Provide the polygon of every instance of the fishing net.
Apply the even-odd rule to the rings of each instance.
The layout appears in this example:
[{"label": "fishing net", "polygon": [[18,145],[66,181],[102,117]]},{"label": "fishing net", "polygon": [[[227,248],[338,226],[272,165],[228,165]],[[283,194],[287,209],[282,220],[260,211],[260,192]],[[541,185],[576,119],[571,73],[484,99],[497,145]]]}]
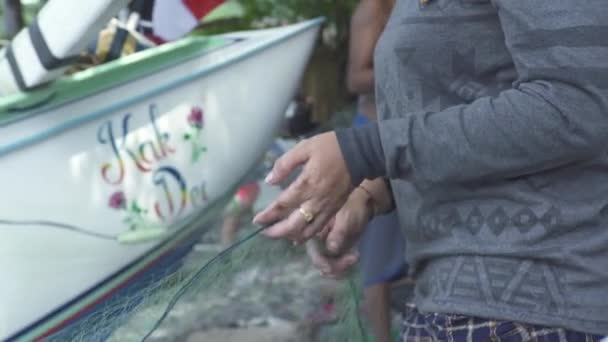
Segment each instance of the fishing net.
[{"label": "fishing net", "polygon": [[[217,244],[218,220],[230,198],[228,197],[207,210],[206,214],[188,225],[206,227],[197,245],[185,244],[161,259],[152,269],[146,270],[120,290],[98,303],[96,307],[43,340],[51,341],[186,341],[193,331],[259,326],[270,328],[284,326],[286,322],[301,322],[290,326],[290,334],[299,335],[294,341],[364,341],[367,334],[359,316],[359,299],[361,295],[357,273],[353,273],[348,279],[338,282],[323,279],[308,261],[303,247],[297,248],[285,242],[269,240],[261,235],[263,228],[250,225],[242,229],[236,243],[224,249]],[[316,325],[308,325],[306,316],[310,310],[325,304],[323,291],[331,292],[334,317],[328,323],[320,335]],[[272,160],[267,157],[261,168],[266,171]],[[243,221],[250,221],[250,217],[245,217]],[[265,205],[262,200],[257,207]],[[183,259],[179,264],[175,259]]]}]

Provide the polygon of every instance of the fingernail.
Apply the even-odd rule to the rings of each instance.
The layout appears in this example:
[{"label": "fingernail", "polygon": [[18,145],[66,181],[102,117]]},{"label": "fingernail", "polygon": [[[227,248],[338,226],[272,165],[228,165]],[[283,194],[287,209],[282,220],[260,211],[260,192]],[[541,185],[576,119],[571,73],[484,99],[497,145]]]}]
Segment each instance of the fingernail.
[{"label": "fingernail", "polygon": [[266,176],[265,181],[267,183],[271,183],[273,181],[274,177],[274,173],[272,172],[271,172]]}]

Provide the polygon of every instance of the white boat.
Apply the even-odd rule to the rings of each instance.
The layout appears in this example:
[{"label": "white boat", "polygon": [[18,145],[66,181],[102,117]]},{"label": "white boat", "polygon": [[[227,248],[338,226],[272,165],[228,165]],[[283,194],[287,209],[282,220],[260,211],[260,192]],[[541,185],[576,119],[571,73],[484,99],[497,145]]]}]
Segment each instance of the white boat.
[{"label": "white boat", "polygon": [[270,143],[288,105],[296,92],[314,45],[322,18],[274,29],[240,32],[203,38],[188,38],[141,52],[61,79],[48,86],[0,98],[0,336],[0,340],[40,340],[83,316],[156,266],[178,259],[185,253],[176,250],[192,243],[205,227],[202,223],[218,214],[240,181],[256,163]]}]

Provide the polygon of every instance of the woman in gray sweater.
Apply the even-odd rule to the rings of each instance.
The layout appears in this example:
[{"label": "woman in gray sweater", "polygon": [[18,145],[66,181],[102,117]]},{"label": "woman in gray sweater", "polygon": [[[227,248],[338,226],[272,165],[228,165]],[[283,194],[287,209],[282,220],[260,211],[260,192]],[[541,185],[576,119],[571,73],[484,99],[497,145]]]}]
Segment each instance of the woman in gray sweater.
[{"label": "woman in gray sweater", "polygon": [[286,238],[300,244],[316,235],[335,255],[321,267],[326,274],[338,276],[358,259],[349,252],[369,218],[396,208],[407,239],[408,257],[416,282],[415,305],[408,308],[405,316],[403,338],[408,341],[427,336],[430,340],[484,340],[506,338],[581,341],[597,339],[608,332],[608,58],[608,1],[599,0],[398,0],[375,52],[376,98],[380,122],[372,125],[323,134],[303,142],[279,160],[266,180],[274,185],[299,165],[305,166],[300,176],[277,200],[255,218],[255,223],[272,224],[265,233],[272,238]]}]

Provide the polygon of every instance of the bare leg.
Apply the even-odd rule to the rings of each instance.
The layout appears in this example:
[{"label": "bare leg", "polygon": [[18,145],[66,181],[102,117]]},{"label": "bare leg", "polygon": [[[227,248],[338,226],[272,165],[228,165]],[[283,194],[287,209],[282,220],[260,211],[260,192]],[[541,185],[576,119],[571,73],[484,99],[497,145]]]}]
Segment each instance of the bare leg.
[{"label": "bare leg", "polygon": [[391,325],[390,302],[390,284],[386,283],[380,283],[369,287],[364,290],[364,299],[366,315],[371,325],[375,342],[391,342]]},{"label": "bare leg", "polygon": [[226,247],[232,244],[235,240],[237,232],[239,228],[240,220],[240,215],[230,215],[225,217],[223,223],[221,231],[221,241],[222,245]]},{"label": "bare leg", "polygon": [[408,276],[405,276],[391,283],[391,288],[394,288],[402,286],[414,286],[415,284],[415,280],[412,278]]}]

